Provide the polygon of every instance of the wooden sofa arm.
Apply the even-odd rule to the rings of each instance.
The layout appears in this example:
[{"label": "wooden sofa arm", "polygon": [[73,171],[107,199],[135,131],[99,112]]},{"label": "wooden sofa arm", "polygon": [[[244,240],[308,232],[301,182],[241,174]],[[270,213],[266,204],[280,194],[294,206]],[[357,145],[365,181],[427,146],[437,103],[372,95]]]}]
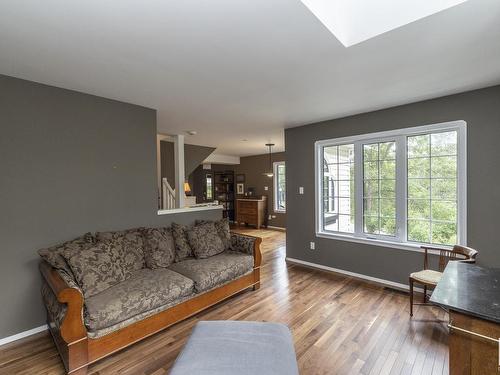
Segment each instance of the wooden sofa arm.
[{"label": "wooden sofa arm", "polygon": [[83,311],[84,299],[80,290],[72,287],[62,278],[58,271],[46,262],[42,261],[39,266],[41,274],[53,292],[59,302],[67,305],[66,313],[60,327],[60,335],[66,343],[71,343],[87,337],[87,332],[83,320]]},{"label": "wooden sofa arm", "polygon": [[262,238],[254,236],[243,234],[236,232],[231,232],[231,236],[236,236],[248,238],[254,240],[253,245],[254,269],[260,267],[262,258],[260,247],[262,240]]}]

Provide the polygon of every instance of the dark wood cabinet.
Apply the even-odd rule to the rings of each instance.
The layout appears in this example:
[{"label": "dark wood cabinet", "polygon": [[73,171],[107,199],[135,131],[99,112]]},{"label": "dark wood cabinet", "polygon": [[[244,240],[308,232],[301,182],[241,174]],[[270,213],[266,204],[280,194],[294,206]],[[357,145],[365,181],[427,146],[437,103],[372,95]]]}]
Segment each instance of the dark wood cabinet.
[{"label": "dark wood cabinet", "polygon": [[[449,351],[450,375],[489,375],[500,374],[499,353],[499,343],[491,339],[500,339],[500,324],[453,311],[450,311],[450,322],[454,328],[450,328],[449,345]],[[477,336],[481,335],[485,337]]]},{"label": "dark wood cabinet", "polygon": [[237,207],[236,212],[237,216],[236,221],[238,224],[243,223],[253,225],[258,229],[262,226],[266,226],[267,199],[265,196],[258,199],[257,198],[253,199],[248,198],[244,199],[237,199]]}]

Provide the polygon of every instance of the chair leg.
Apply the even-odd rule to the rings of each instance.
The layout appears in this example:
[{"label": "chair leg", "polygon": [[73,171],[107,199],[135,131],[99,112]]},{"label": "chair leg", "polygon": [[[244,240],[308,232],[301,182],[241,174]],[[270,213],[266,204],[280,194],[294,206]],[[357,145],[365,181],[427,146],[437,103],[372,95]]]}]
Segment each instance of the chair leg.
[{"label": "chair leg", "polygon": [[410,317],[414,316],[413,315],[413,281],[410,277],[409,281],[410,295]]},{"label": "chair leg", "polygon": [[428,286],[424,285],[424,292],[423,299],[423,303],[426,303],[427,295],[427,287]]}]

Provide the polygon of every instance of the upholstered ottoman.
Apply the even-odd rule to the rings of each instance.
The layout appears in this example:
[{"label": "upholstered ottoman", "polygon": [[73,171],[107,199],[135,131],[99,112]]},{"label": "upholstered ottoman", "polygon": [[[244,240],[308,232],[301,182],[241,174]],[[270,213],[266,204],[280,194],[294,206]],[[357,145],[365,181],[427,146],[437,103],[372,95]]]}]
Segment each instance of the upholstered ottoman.
[{"label": "upholstered ottoman", "polygon": [[240,321],[201,321],[195,326],[191,336],[171,369],[170,375],[298,375],[297,363],[291,333],[284,324]]}]

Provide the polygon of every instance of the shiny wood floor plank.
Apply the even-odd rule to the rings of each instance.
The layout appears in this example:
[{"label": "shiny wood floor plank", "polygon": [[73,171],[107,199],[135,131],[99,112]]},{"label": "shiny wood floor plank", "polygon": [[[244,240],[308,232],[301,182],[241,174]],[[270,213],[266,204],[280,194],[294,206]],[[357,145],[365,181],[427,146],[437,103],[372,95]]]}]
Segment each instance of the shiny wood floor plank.
[{"label": "shiny wood floor plank", "polygon": [[[345,276],[298,266],[285,264],[285,233],[266,229],[257,230],[242,228],[238,231],[262,237],[263,264],[261,290],[242,293],[164,331],[90,366],[89,373],[94,375],[115,374],[133,374],[156,375],[166,374],[188,338],[195,323],[200,320],[247,320],[284,322],[292,329],[301,375],[394,375],[398,374],[417,375],[448,375],[447,331],[443,324],[426,321],[445,318],[442,310],[417,306],[415,312],[415,319],[409,320],[408,296],[404,293],[388,289]],[[38,374],[59,375],[64,373],[56,350],[48,333],[42,333],[0,348],[0,374]]]}]

